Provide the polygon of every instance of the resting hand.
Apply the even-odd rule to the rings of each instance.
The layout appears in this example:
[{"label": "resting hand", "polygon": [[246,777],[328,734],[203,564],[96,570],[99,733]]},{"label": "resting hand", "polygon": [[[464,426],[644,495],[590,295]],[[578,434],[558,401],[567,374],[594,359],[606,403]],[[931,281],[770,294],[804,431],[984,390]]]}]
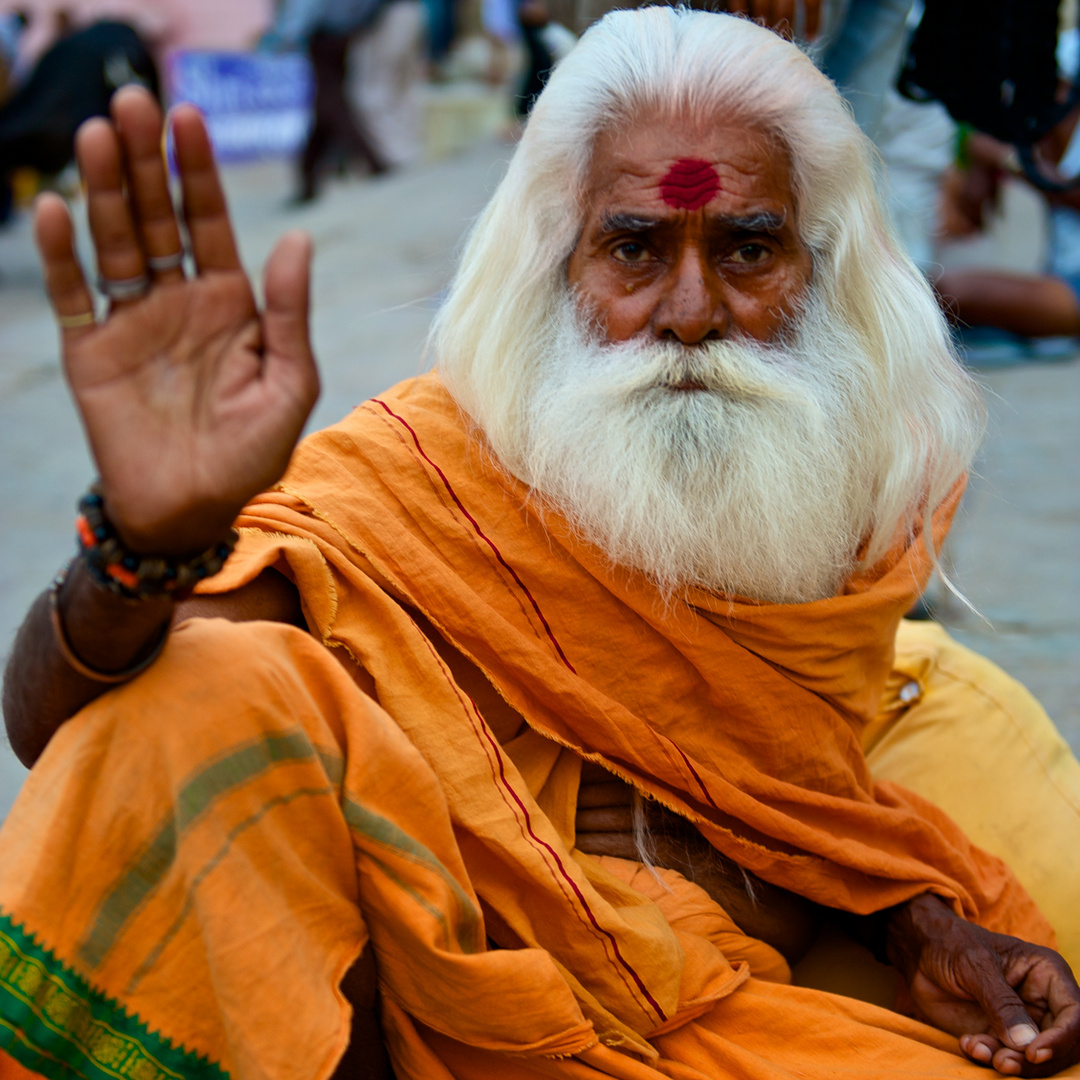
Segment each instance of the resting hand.
[{"label": "resting hand", "polygon": [[91,322],[92,299],[74,252],[72,224],[63,201],[50,194],[38,199],[36,230],[48,291],[62,324],[64,368],[100,472],[108,515],[124,541],[135,551],[167,555],[193,554],[220,540],[247,499],[280,478],[319,390],[307,331],[310,241],[302,234],[285,235],[269,258],[265,280],[266,308],[261,314],[240,262],[205,127],[192,106],[177,107],[172,124],[195,276],[188,280],[176,257],[181,248],[181,235],[170,197],[161,147],[163,121],[155,100],[140,88],[126,88],[113,96],[112,121],[88,120],[77,136],[77,156],[87,191],[89,221],[101,277],[124,282],[149,274],[150,284],[144,295],[115,300],[103,321]]},{"label": "resting hand", "polygon": [[991,932],[958,917],[938,898],[925,893],[899,908],[889,924],[889,958],[902,972],[921,1016],[935,1026],[958,1036],[964,1055],[1005,1075],[1032,1077],[1049,1076],[1080,1060],[1080,990],[1065,960],[1052,950]]},{"label": "resting hand", "polygon": [[[795,28],[795,18],[797,7],[797,0],[728,0],[727,10],[734,14],[744,14],[779,32],[793,33]],[[803,7],[805,23],[804,32],[806,40],[812,40],[817,36],[820,26],[821,0],[803,0]]]},{"label": "resting hand", "polygon": [[[630,786],[598,766],[588,762],[583,765],[576,814],[576,846],[583,852],[637,861],[643,858],[654,866],[675,870],[700,886],[723,907],[743,932],[776,947],[792,964],[802,957],[813,943],[821,924],[822,910],[804,898],[755,877],[715,850],[692,824],[653,801],[638,797]],[[640,852],[634,833],[635,815],[639,817],[645,853]]]}]

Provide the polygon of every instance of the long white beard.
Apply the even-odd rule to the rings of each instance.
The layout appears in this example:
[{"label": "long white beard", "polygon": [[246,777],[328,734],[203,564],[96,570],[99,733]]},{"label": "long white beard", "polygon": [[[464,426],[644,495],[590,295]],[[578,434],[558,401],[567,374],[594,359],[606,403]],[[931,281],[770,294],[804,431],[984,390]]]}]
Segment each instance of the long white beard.
[{"label": "long white beard", "polygon": [[[582,326],[572,296],[564,298],[548,345],[525,382],[518,445],[494,448],[544,504],[562,513],[581,537],[599,546],[612,563],[641,571],[668,594],[687,584],[768,602],[803,602],[833,595],[856,566],[858,548],[872,527],[880,447],[874,444],[876,402],[872,364],[850,333],[825,316],[812,296],[785,341],[767,344],[745,339],[710,342],[698,347],[642,339],[610,345]],[[676,389],[689,382],[704,389]]]}]

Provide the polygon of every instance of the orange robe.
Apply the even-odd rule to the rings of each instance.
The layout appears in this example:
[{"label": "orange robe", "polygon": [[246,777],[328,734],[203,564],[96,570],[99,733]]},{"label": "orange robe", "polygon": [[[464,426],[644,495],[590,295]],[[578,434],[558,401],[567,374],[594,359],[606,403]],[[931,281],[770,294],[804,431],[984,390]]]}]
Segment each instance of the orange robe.
[{"label": "orange robe", "polygon": [[[897,552],[831,599],[797,606],[731,602],[691,590],[666,607],[641,577],[613,567],[551,516],[542,525],[521,488],[476,443],[435,375],[404,383],[301,445],[283,482],[244,510],[239,551],[205,591],[228,591],[274,566],[297,583],[312,637],[288,627],[197,620],[180,627],[151,671],[89,707],[54,737],[0,837],[0,1048],[50,1076],[49,1060],[79,1060],[89,1076],[108,1021],[147,1075],[326,1077],[347,1038],[347,1011],[336,985],[369,938],[378,959],[385,1031],[399,1078],[562,1077],[986,1076],[959,1056],[953,1038],[885,1009],[785,984],[787,966],[768,946],[747,939],[699,888],[667,873],[667,890],[633,864],[590,857],[574,849],[574,814],[582,758],[593,759],[694,822],[716,848],[763,878],[827,905],[866,914],[930,890],[982,925],[1050,945],[1054,932],[1002,862],[974,847],[936,807],[897,786],[872,781],[859,743],[889,676],[896,626],[929,573],[921,543]],[[18,1019],[10,1002],[66,993],[83,1029]],[[38,971],[20,999],[7,972]],[[959,492],[936,516],[939,543]]]}]

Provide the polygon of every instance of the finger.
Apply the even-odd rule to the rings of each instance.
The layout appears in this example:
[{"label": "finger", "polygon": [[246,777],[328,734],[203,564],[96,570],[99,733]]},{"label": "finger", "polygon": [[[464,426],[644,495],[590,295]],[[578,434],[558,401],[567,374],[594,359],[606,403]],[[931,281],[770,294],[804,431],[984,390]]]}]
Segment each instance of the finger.
[{"label": "finger", "polygon": [[581,768],[580,781],[582,785],[607,782],[614,779],[613,775],[610,770],[595,762],[587,760],[583,760]]},{"label": "finger", "polygon": [[200,271],[239,269],[241,265],[213,152],[203,119],[195,107],[183,104],[171,111],[171,123],[175,151],[181,179],[184,214],[196,265]]},{"label": "finger", "polygon": [[42,264],[47,293],[61,323],[61,332],[66,351],[67,345],[88,333],[94,328],[92,296],[87,286],[74,247],[74,231],[68,209],[62,198],[51,192],[38,197],[35,206],[35,237]]},{"label": "finger", "polygon": [[1055,1003],[1051,1000],[1051,1009],[1042,1018],[1042,1030],[1037,1037],[1029,1042],[1024,1049],[1024,1058],[1035,1064],[1042,1064],[1054,1058],[1058,1059],[1075,1057],[1077,1044],[1080,1037],[1080,1007],[1074,1002],[1062,1008],[1054,1008]]},{"label": "finger", "polygon": [[[99,272],[104,280],[114,282],[135,282],[146,273],[145,260],[137,235],[124,183],[124,173],[119,138],[113,125],[105,119],[94,118],[81,125],[76,137],[76,153],[82,175],[86,185],[88,218],[96,252]],[[132,303],[131,298],[113,302],[123,304]]]},{"label": "finger", "polygon": [[602,783],[584,784],[579,788],[577,804],[579,809],[586,808],[624,806],[632,805],[634,797],[633,789],[628,785],[620,781],[611,781]]},{"label": "finger", "polygon": [[633,815],[631,809],[605,807],[592,809],[579,809],[576,818],[576,826],[579,831],[592,832],[620,832],[633,833]]},{"label": "finger", "polygon": [[163,118],[156,100],[142,87],[131,85],[119,90],[112,99],[111,112],[121,140],[130,194],[142,247],[155,280],[167,282],[183,280],[182,247],[180,231],[174,212],[162,147]]},{"label": "finger", "polygon": [[312,251],[311,238],[302,231],[294,230],[284,234],[275,246],[267,263],[264,275],[265,312],[264,317],[264,340],[267,353],[297,360],[310,359],[309,320],[310,271]]},{"label": "finger", "polygon": [[820,21],[821,11],[820,0],[805,0],[804,5],[805,27],[805,32],[807,40],[813,40],[819,34],[821,19]]},{"label": "finger", "polygon": [[641,859],[631,835],[616,833],[583,833],[579,832],[576,837],[575,845],[579,850],[591,855],[606,856],[627,859]]},{"label": "finger", "polygon": [[963,1053],[979,1064],[988,1066],[992,1063],[995,1053],[1002,1048],[1000,1041],[988,1034],[979,1034],[975,1035],[964,1035],[959,1040],[959,1044]]},{"label": "finger", "polygon": [[994,1069],[1000,1074],[1019,1076],[1024,1070],[1024,1059],[1023,1055],[1006,1047],[1002,1047],[993,1055],[992,1064]]},{"label": "finger", "polygon": [[1026,1046],[1038,1037],[1039,1031],[1026,1009],[1023,1001],[1005,979],[996,960],[987,955],[979,957],[971,956],[966,976],[963,980],[964,988],[978,1003],[989,1021],[990,1031],[1006,1047],[1022,1052]]},{"label": "finger", "polygon": [[744,15],[748,14],[748,0],[728,0],[727,10],[730,14],[739,15]]}]

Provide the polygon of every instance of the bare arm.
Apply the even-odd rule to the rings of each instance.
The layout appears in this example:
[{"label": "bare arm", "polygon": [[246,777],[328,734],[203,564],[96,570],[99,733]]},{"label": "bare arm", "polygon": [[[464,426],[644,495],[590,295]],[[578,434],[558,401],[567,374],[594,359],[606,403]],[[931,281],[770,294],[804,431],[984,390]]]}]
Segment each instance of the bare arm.
[{"label": "bare arm", "polygon": [[[91,667],[106,672],[127,670],[154,649],[169,626],[192,617],[218,617],[234,621],[273,620],[305,627],[298,595],[291,583],[277,571],[268,571],[238,591],[220,596],[195,596],[178,604],[165,597],[142,601],[123,601],[91,583],[77,560],[61,591],[59,599],[66,636],[73,651]],[[18,633],[4,674],[3,711],[10,744],[24,766],[31,767],[62,723],[110,688],[109,684],[85,678],[69,666],[58,649],[51,624],[48,593],[43,593],[33,604]]]},{"label": "bare arm", "polygon": [[[163,119],[155,101],[143,90],[126,87],[113,97],[112,121],[93,119],[81,127],[75,148],[87,192],[88,214],[100,275],[124,287],[104,319],[94,319],[93,300],[75,253],[71,219],[62,200],[49,194],[37,202],[36,236],[51,301],[61,322],[63,367],[99,471],[105,514],[127,549],[138,556],[190,557],[220,542],[245,502],[280,478],[319,390],[307,331],[310,242],[301,234],[286,234],[270,256],[265,275],[265,308],[260,310],[241,264],[203,121],[192,107],[181,106],[173,113],[172,128],[183,196],[183,216],[196,270],[189,278],[180,262],[181,235],[161,151]],[[174,618],[190,612],[296,620],[297,602],[286,580],[273,573],[232,599],[194,602],[178,614],[169,596],[124,600],[97,586],[77,559],[56,599],[64,636],[78,662],[102,674],[123,671],[152,653]],[[46,593],[35,602],[20,632],[5,674],[4,707],[9,736],[19,759],[31,764],[63,721],[109,687],[72,669],[56,645]]]},{"label": "bare arm", "polygon": [[[655,864],[677,871],[703,888],[726,910],[744,932],[775,947],[792,965],[802,958],[815,941],[825,915],[825,909],[803,897],[759,879],[717,852],[690,823],[650,801],[641,805],[646,817]],[[576,822],[578,848],[590,854],[636,860],[641,858],[633,833],[633,789],[588,761],[583,767]]]},{"label": "bare arm", "polygon": [[[904,976],[921,1019],[958,1037],[961,1051],[973,1061],[1013,1076],[1050,1076],[1080,1059],[1080,990],[1064,959],[1053,951],[1006,935],[994,934],[955,915],[944,902],[928,893],[868,918],[829,909],[749,875],[715,851],[692,825],[652,803],[645,803],[654,864],[678,871],[701,886],[727,911],[743,931],[774,946],[793,964],[808,950],[824,920],[832,920],[863,943],[887,954],[889,960]],[[633,836],[632,789],[588,762],[583,768],[576,820],[578,848],[591,854],[640,859]],[[747,876],[756,896],[749,898]]]}]

